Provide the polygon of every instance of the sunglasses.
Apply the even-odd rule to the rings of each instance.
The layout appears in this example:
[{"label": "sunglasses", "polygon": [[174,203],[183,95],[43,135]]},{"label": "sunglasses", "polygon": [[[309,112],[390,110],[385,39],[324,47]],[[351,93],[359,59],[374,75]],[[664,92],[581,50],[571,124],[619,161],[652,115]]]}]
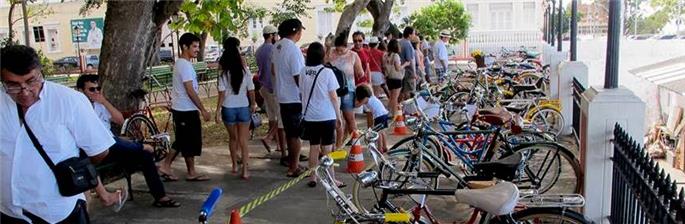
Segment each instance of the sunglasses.
[{"label": "sunglasses", "polygon": [[97,91],[101,91],[101,87],[97,86],[99,87],[91,87],[87,89],[89,92],[95,92],[97,89]]},{"label": "sunglasses", "polygon": [[356,43],[362,42],[364,41],[360,39],[356,39],[352,41]]}]

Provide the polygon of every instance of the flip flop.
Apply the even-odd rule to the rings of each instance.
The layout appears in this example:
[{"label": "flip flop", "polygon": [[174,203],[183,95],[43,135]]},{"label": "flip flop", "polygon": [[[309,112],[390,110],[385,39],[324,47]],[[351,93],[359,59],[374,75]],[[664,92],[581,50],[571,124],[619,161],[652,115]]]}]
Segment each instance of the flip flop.
[{"label": "flip flop", "polygon": [[288,172],[286,176],[288,177],[295,178],[300,176],[303,172],[299,167],[294,171],[292,172]]},{"label": "flip flop", "polygon": [[117,203],[112,206],[112,210],[116,213],[120,211],[122,209],[128,198],[128,192],[125,186],[122,189],[115,191],[120,194],[118,194],[118,199]]},{"label": "flip flop", "polygon": [[182,205],[178,202],[173,200],[174,199],[168,199],[170,200],[162,201],[155,201],[153,204],[153,206],[160,208],[172,208],[179,207]]},{"label": "flip flop", "polygon": [[189,182],[195,182],[208,181],[211,179],[207,176],[202,174],[194,177],[187,177],[185,180]]},{"label": "flip flop", "polygon": [[161,178],[163,182],[171,182],[178,181],[179,179],[178,177],[165,173],[161,171],[159,171],[160,178]]}]

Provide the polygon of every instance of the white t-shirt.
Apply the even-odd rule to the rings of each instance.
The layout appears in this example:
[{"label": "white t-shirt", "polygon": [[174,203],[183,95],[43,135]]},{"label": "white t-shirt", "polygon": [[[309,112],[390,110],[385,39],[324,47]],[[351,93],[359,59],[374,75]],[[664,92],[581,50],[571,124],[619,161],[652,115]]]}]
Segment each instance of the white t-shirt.
[{"label": "white t-shirt", "polygon": [[196,94],[198,91],[198,85],[197,76],[195,71],[191,62],[183,58],[178,58],[175,63],[173,73],[173,78],[172,85],[173,89],[172,98],[172,109],[179,111],[193,111],[198,109],[192,101],[186,91],[183,83],[188,81],[192,81],[192,86]]},{"label": "white t-shirt", "polygon": [[239,89],[238,94],[235,94],[230,83],[230,74],[227,69],[226,72],[229,76],[228,78],[224,75],[220,75],[218,79],[218,91],[224,91],[224,100],[221,106],[228,108],[234,108],[249,107],[249,99],[247,94],[248,90],[254,90],[255,88],[252,78],[253,78],[252,74],[247,67],[244,68],[243,79]]},{"label": "white t-shirt", "polygon": [[278,102],[283,104],[286,103],[300,103],[300,93],[293,77],[300,75],[301,72],[304,67],[304,57],[299,47],[291,40],[287,38],[283,38],[276,43],[272,53],[273,70],[275,70],[275,85],[274,90]]},{"label": "white t-shirt", "polygon": [[445,44],[442,40],[437,40],[433,47],[434,62],[435,68],[440,68],[441,70],[444,66],[442,61],[448,62],[448,55],[447,50]]},{"label": "white t-shirt", "polygon": [[299,81],[299,89],[302,94],[302,112],[304,113],[307,106],[307,101],[309,98],[309,93],[312,92],[311,102],[308,106],[309,107],[305,115],[304,120],[309,121],[321,121],[336,120],[336,113],[335,111],[338,105],[334,105],[331,101],[329,92],[334,91],[339,87],[335,75],[331,69],[325,68],[320,72],[315,87],[312,91],[312,85],[317,74],[323,65],[311,67],[309,66],[303,68]]},{"label": "white t-shirt", "polygon": [[389,112],[378,98],[374,96],[370,96],[368,101],[366,105],[364,105],[364,107],[372,112],[373,118],[377,118],[384,115],[387,115]]},{"label": "white t-shirt", "polygon": [[97,102],[93,102],[93,108],[97,116],[102,123],[106,128],[107,130],[111,130],[111,124],[110,124],[112,116],[111,115],[107,109],[103,104]]}]

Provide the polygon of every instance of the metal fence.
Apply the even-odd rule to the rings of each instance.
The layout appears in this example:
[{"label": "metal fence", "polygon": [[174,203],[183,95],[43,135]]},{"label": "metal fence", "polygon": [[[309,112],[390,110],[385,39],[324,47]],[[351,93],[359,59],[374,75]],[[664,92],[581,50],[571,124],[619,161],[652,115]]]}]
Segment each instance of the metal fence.
[{"label": "metal fence", "polygon": [[573,81],[573,91],[572,96],[573,94],[572,121],[572,125],[575,137],[579,139],[580,124],[581,108],[581,100],[582,94],[585,90],[585,88],[574,76]]},{"label": "metal fence", "polygon": [[616,124],[614,130],[613,176],[610,221],[617,224],[641,223],[680,224],[685,223],[685,190],[681,189],[678,193],[676,184],[652,158],[647,154],[645,150],[630,137],[623,128]]}]

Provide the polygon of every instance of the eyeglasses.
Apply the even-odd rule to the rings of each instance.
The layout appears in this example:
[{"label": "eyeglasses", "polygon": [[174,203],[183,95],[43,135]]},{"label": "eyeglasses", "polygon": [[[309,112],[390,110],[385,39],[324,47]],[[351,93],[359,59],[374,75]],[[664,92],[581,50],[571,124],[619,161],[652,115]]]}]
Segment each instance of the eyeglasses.
[{"label": "eyeglasses", "polygon": [[95,87],[92,87],[88,88],[89,93],[90,92],[101,91],[101,87],[99,86]]},{"label": "eyeglasses", "polygon": [[16,94],[21,92],[25,90],[31,90],[31,88],[34,88],[41,85],[43,83],[43,79],[39,76],[28,80],[22,84],[20,83],[12,83],[2,82],[6,93],[11,94]]}]

